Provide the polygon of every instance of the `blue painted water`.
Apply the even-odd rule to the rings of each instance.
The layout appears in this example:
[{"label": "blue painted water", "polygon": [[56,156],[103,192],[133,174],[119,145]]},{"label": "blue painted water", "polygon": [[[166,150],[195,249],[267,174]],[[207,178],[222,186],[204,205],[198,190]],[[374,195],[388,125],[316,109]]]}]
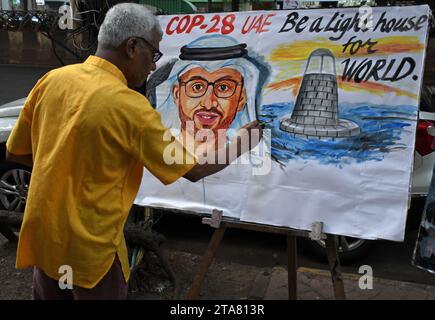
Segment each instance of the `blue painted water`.
[{"label": "blue painted water", "polygon": [[387,153],[408,147],[400,141],[404,129],[416,121],[417,111],[416,106],[405,106],[371,105],[367,103],[349,104],[339,104],[339,118],[350,120],[358,124],[362,132],[356,136],[342,139],[330,140],[309,139],[292,136],[279,128],[279,120],[285,115],[292,113],[294,103],[279,103],[262,106],[259,119],[268,123],[266,127],[272,130],[272,156],[281,162],[286,163],[292,159],[315,160],[322,164],[331,164],[341,167],[348,164],[370,161],[382,161]]}]

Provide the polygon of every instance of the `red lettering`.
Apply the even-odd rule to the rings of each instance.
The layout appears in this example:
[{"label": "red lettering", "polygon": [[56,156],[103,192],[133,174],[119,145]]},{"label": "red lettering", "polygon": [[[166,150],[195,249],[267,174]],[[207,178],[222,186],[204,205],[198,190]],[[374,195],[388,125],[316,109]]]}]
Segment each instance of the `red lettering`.
[{"label": "red lettering", "polygon": [[[234,31],[234,22],[237,17],[233,14],[229,14],[224,16],[216,15],[213,16],[210,21],[210,24],[204,23],[205,19],[204,15],[197,15],[191,16],[187,15],[183,16],[176,16],[170,19],[169,23],[166,27],[166,34],[171,35],[175,33],[178,34],[185,33],[189,34],[196,28],[204,29],[209,28],[204,32],[209,33],[214,33],[229,34]],[[255,19],[251,22],[256,24],[255,28],[261,28],[262,22]],[[245,26],[249,21],[249,16],[246,23],[245,21]],[[253,28],[250,26],[248,32]],[[260,23],[260,26],[256,25]]]},{"label": "red lettering", "polygon": [[[243,25],[241,32],[243,34],[245,34],[249,32],[251,28],[250,27],[246,29],[246,27],[248,23],[251,18],[251,16],[248,16]],[[252,26],[252,21],[251,24],[250,26]]]},{"label": "red lettering", "polygon": [[235,16],[234,14],[230,14],[223,18],[222,23],[221,33],[225,35],[233,32],[234,28],[234,26],[233,24],[235,20]]},{"label": "red lettering", "polygon": [[260,32],[267,32],[271,30],[265,28],[266,26],[270,26],[271,24],[271,22],[267,20],[271,17],[272,17],[276,15],[275,13],[271,14],[268,14],[265,19],[262,27]]},{"label": "red lettering", "polygon": [[254,29],[256,33],[261,33],[270,31],[266,27],[271,25],[271,22],[267,20],[271,17],[277,15],[275,14],[269,14],[265,17],[263,17],[263,15],[253,17],[251,22],[249,23],[250,19],[251,21],[251,16],[248,16],[241,30],[242,34],[245,34],[250,32]]},{"label": "red lettering", "polygon": [[196,27],[201,26],[201,25],[204,21],[204,16],[202,15],[195,15],[193,18],[191,23],[189,27],[185,32],[189,34],[194,27]]},{"label": "red lettering", "polygon": [[[190,23],[190,16],[188,15],[184,16],[183,16],[179,22],[177,28],[176,27],[177,34],[183,33],[189,25]],[[184,22],[184,26],[183,24]]]},{"label": "red lettering", "polygon": [[211,22],[215,21],[215,23],[210,29],[206,31],[206,33],[210,33],[219,32],[219,28],[216,28],[217,24],[218,25],[220,21],[220,17],[219,15],[215,15],[211,20]]},{"label": "red lettering", "polygon": [[260,17],[256,17],[256,20],[251,29],[256,29],[256,31],[258,34],[261,27],[263,22],[262,19],[263,21],[263,16],[258,16]]},{"label": "red lettering", "polygon": [[176,16],[172,18],[169,22],[166,28],[166,32],[168,35],[172,35],[175,31],[175,28],[174,30],[170,30],[171,27],[174,22],[179,20],[179,18],[180,17]]}]

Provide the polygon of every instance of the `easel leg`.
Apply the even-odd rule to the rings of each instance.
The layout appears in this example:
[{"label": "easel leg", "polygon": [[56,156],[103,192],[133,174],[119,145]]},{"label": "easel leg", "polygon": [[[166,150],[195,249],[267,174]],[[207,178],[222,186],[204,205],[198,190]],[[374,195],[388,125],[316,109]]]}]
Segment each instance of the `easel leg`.
[{"label": "easel leg", "polygon": [[287,243],[288,265],[288,300],[297,300],[297,246],[296,237],[291,235],[287,235]]},{"label": "easel leg", "polygon": [[339,259],[337,251],[337,236],[329,235],[328,233],[326,241],[326,249],[332,280],[333,285],[334,289],[334,293],[336,300],[345,300],[346,298],[344,288],[344,286]]},{"label": "easel leg", "polygon": [[199,293],[207,272],[210,266],[213,261],[215,253],[222,239],[225,232],[226,228],[225,224],[221,224],[219,228],[215,230],[208,246],[206,253],[203,258],[200,265],[198,272],[195,276],[192,285],[187,294],[187,299],[190,300],[195,299]]}]

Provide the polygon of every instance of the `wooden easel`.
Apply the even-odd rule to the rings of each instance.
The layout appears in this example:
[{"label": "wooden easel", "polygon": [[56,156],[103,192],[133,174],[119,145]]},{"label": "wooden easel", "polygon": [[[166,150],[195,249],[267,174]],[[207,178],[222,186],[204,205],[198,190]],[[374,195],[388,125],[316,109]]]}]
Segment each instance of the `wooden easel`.
[{"label": "wooden easel", "polygon": [[[227,228],[243,229],[248,230],[287,235],[288,273],[288,300],[297,300],[297,256],[296,237],[313,238],[312,234],[306,231],[296,230],[282,227],[264,226],[242,222],[222,219],[222,213],[216,213],[217,210],[213,212],[212,218],[203,218],[203,223],[208,224],[216,229],[213,234],[199,267],[198,271],[194,278],[192,285],[187,294],[187,299],[194,299],[199,295],[201,287],[206,276],[207,272],[213,261],[216,252]],[[326,249],[334,291],[334,295],[337,300],[342,300],[346,299],[340,264],[337,252],[337,240],[336,236],[330,235],[326,235]]]}]

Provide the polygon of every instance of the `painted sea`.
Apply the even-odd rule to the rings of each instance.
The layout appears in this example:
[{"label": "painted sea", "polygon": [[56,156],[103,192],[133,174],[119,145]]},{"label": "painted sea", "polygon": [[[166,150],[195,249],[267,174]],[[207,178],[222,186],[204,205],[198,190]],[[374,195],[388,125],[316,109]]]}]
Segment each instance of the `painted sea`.
[{"label": "painted sea", "polygon": [[259,119],[267,123],[267,127],[272,130],[272,155],[274,159],[284,164],[293,159],[316,160],[322,164],[332,164],[340,167],[344,165],[369,161],[382,161],[386,154],[395,150],[407,148],[401,141],[403,132],[417,120],[417,108],[413,106],[370,105],[362,103],[354,104],[347,104],[343,103],[339,105],[339,118],[351,120],[359,125],[362,133],[354,137],[332,140],[320,140],[316,138],[307,139],[292,136],[279,128],[281,118],[293,111],[294,103],[277,103],[279,104],[262,105]]}]

